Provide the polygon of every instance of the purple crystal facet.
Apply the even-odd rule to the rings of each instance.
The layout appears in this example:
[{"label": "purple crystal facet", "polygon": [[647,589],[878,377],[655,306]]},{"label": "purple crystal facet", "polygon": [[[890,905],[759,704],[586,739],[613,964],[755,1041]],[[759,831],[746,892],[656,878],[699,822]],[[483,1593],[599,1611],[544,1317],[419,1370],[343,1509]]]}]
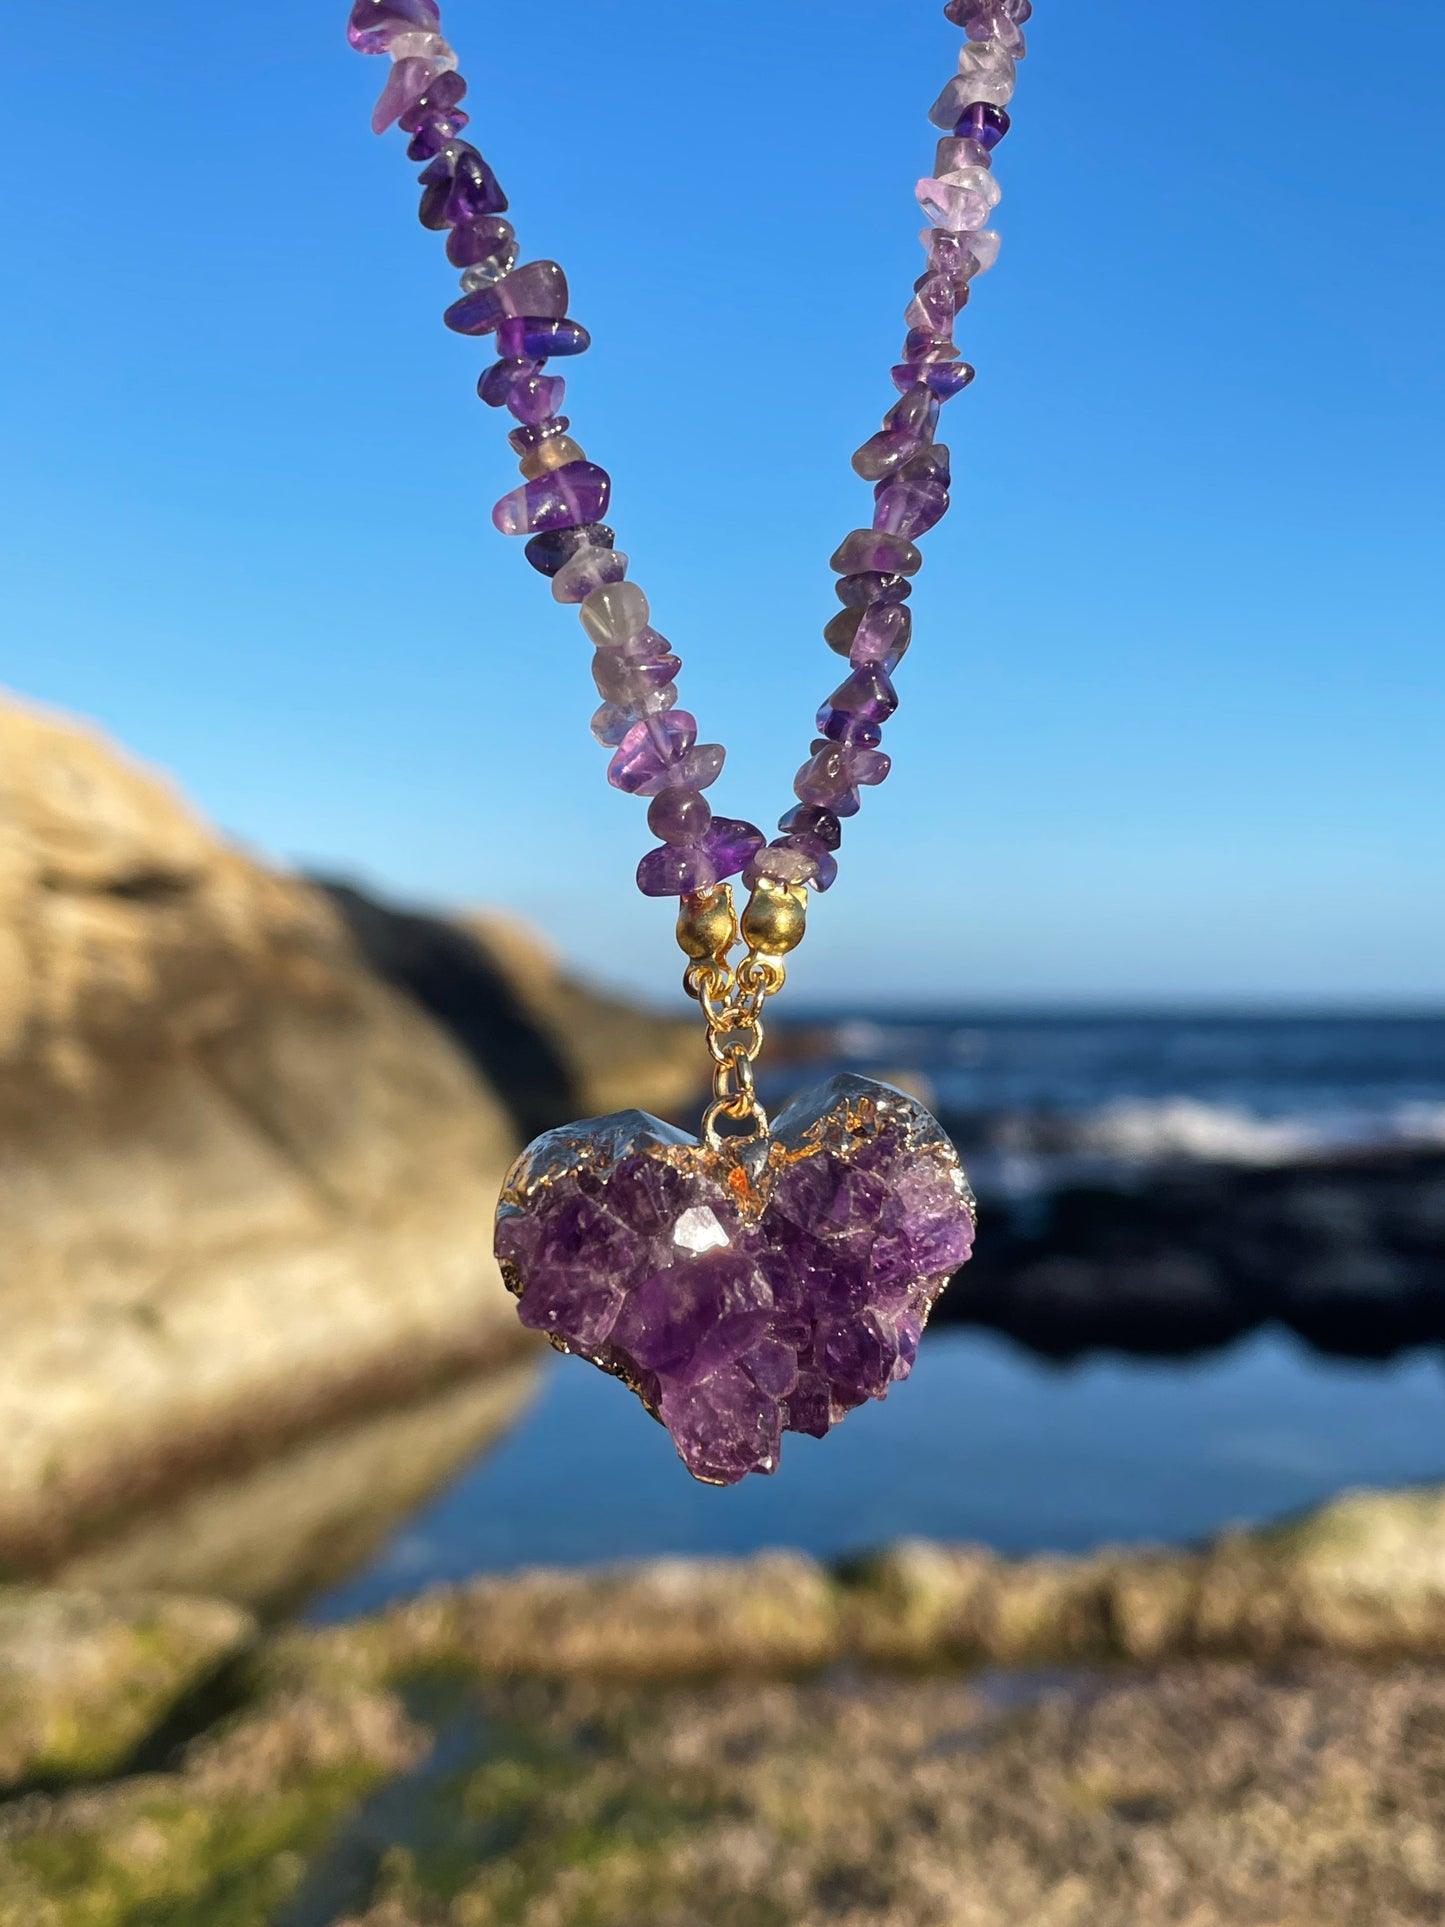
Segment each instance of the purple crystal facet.
[{"label": "purple crystal facet", "polygon": [[[770,1139],[710,1148],[636,1111],[554,1132],[530,1147],[508,1178],[499,1217],[496,1250],[526,1325],[627,1382],[661,1420],[690,1473],[718,1485],[777,1468],[783,1430],[822,1435],[865,1400],[882,1398],[911,1371],[923,1325],[947,1278],[970,1257],[974,1238],[973,1204],[956,1156],[939,1127],[913,1098],[847,1075],[797,1099],[777,1121]],[[697,855],[667,846],[643,860],[680,881],[707,873]]]},{"label": "purple crystal facet", "polygon": [[611,483],[606,471],[588,461],[574,461],[507,494],[493,509],[493,524],[504,534],[532,534],[580,526],[601,521],[609,506]]}]

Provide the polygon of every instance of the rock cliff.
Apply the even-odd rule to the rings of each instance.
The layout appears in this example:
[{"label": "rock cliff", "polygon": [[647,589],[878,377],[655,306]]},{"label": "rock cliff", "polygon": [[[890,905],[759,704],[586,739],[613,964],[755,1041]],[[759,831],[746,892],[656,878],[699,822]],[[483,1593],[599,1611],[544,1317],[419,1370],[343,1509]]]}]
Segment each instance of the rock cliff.
[{"label": "rock cliff", "polygon": [[[207,1467],[233,1470],[318,1427],[399,1400],[513,1353],[519,1334],[489,1250],[494,1196],[523,1130],[630,1083],[631,1100],[661,1106],[682,1097],[697,1060],[680,1027],[638,1017],[601,1076],[510,987],[505,946],[434,918],[405,918],[269,869],[219,838],[161,781],[70,720],[0,700],[0,1504],[0,1566],[26,1570],[57,1561],[89,1532]],[[407,928],[450,956],[449,1010],[370,955],[361,925]]]}]

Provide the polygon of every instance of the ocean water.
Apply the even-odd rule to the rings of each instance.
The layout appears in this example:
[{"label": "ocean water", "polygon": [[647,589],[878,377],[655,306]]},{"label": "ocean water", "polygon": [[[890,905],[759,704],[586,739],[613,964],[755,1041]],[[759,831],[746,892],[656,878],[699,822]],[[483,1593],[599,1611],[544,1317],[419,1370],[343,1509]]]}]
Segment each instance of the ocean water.
[{"label": "ocean water", "polygon": [[911,1383],[853,1415],[825,1441],[787,1437],[780,1474],[725,1491],[699,1486],[684,1473],[667,1437],[625,1389],[576,1359],[550,1362],[535,1406],[508,1439],[399,1529],[367,1569],[317,1603],[322,1618],[367,1611],[440,1581],[532,1564],[576,1564],[655,1555],[740,1554],[782,1545],[829,1556],[910,1535],[981,1542],[1010,1553],[1082,1550],[1105,1543],[1186,1542],[1234,1522],[1259,1522],[1321,1501],[1344,1487],[1445,1480],[1445,1359],[1425,1353],[1383,1366],[1321,1360],[1284,1335],[1262,1334],[1210,1359],[1166,1364],[1101,1357],[1058,1371],[990,1334],[943,1330],[927,1339]]},{"label": "ocean water", "polygon": [[[829,1013],[835,1066],[918,1079],[983,1178],[1013,1188],[1051,1182],[1086,1165],[1093,1174],[1167,1160],[1204,1159],[1243,1164],[1280,1163],[1321,1152],[1414,1147],[1445,1150],[1445,1013],[1391,1016],[1066,1015],[953,1013],[893,1017],[868,1013]],[[776,1099],[784,1080],[774,1076],[768,1094]]]},{"label": "ocean water", "polygon": [[[365,1611],[443,1580],[536,1563],[570,1564],[666,1554],[733,1554],[791,1545],[829,1556],[908,1535],[979,1541],[1010,1553],[1082,1550],[1105,1543],[1187,1542],[1238,1522],[1258,1522],[1319,1502],[1345,1487],[1445,1480],[1445,1355],[1430,1349],[1383,1363],[1321,1358],[1292,1336],[1267,1329],[1211,1357],[1169,1362],[1097,1355],[1060,1369],[986,1332],[946,1329],[929,1333],[912,1383],[853,1416],[825,1442],[787,1438],[781,1473],[724,1493],[692,1483],[664,1435],[623,1388],[574,1359],[549,1361],[534,1406],[504,1442],[399,1527],[367,1567],[315,1605],[323,1618]],[[831,1061],[789,1071],[793,1085],[841,1067],[902,1076],[927,1088],[985,1188],[1023,1196],[1083,1171],[1131,1182],[1156,1163],[1198,1158],[1258,1166],[1334,1149],[1445,1148],[1445,1018],[1085,1017],[948,1014],[901,1019],[851,1013],[838,1020]]]}]

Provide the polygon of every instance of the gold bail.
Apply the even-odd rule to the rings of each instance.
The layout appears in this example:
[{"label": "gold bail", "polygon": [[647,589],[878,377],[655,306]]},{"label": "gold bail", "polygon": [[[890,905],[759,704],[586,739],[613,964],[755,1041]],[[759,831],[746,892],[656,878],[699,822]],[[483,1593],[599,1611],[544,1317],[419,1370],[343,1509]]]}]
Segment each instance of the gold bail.
[{"label": "gold bail", "polygon": [[[763,1012],[767,999],[782,988],[786,973],[781,958],[801,942],[806,922],[806,900],[802,890],[763,879],[754,887],[740,924],[730,883],[681,899],[676,940],[690,961],[684,974],[685,989],[703,1009],[708,1050],[714,1066],[713,1099],[703,1124],[708,1142],[719,1142],[719,1125],[724,1117],[736,1123],[752,1122],[752,1135],[766,1138],[769,1120],[756,1094],[753,1068],[762,1051],[765,1035]],[[741,940],[747,952],[734,967],[730,955]]]}]

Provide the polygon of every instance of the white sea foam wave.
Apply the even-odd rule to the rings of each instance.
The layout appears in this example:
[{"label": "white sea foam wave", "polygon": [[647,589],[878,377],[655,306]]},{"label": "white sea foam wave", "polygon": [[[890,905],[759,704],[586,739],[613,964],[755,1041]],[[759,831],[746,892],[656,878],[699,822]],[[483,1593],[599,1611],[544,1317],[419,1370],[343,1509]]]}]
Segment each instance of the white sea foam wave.
[{"label": "white sea foam wave", "polygon": [[1285,1164],[1325,1152],[1364,1148],[1434,1148],[1445,1145],[1445,1104],[1409,1103],[1383,1114],[1267,1117],[1247,1109],[1178,1096],[1155,1100],[1115,1100],[1078,1122],[1076,1142],[1081,1150],[1134,1162],[1184,1160],[1264,1166]]},{"label": "white sea foam wave", "polygon": [[1294,1119],[1265,1119],[1243,1108],[1216,1105],[1182,1096],[1152,1101],[1118,1100],[1108,1104],[1079,1124],[1080,1148],[1131,1160],[1179,1159],[1261,1165],[1288,1163],[1319,1149],[1327,1141],[1318,1128]]}]

